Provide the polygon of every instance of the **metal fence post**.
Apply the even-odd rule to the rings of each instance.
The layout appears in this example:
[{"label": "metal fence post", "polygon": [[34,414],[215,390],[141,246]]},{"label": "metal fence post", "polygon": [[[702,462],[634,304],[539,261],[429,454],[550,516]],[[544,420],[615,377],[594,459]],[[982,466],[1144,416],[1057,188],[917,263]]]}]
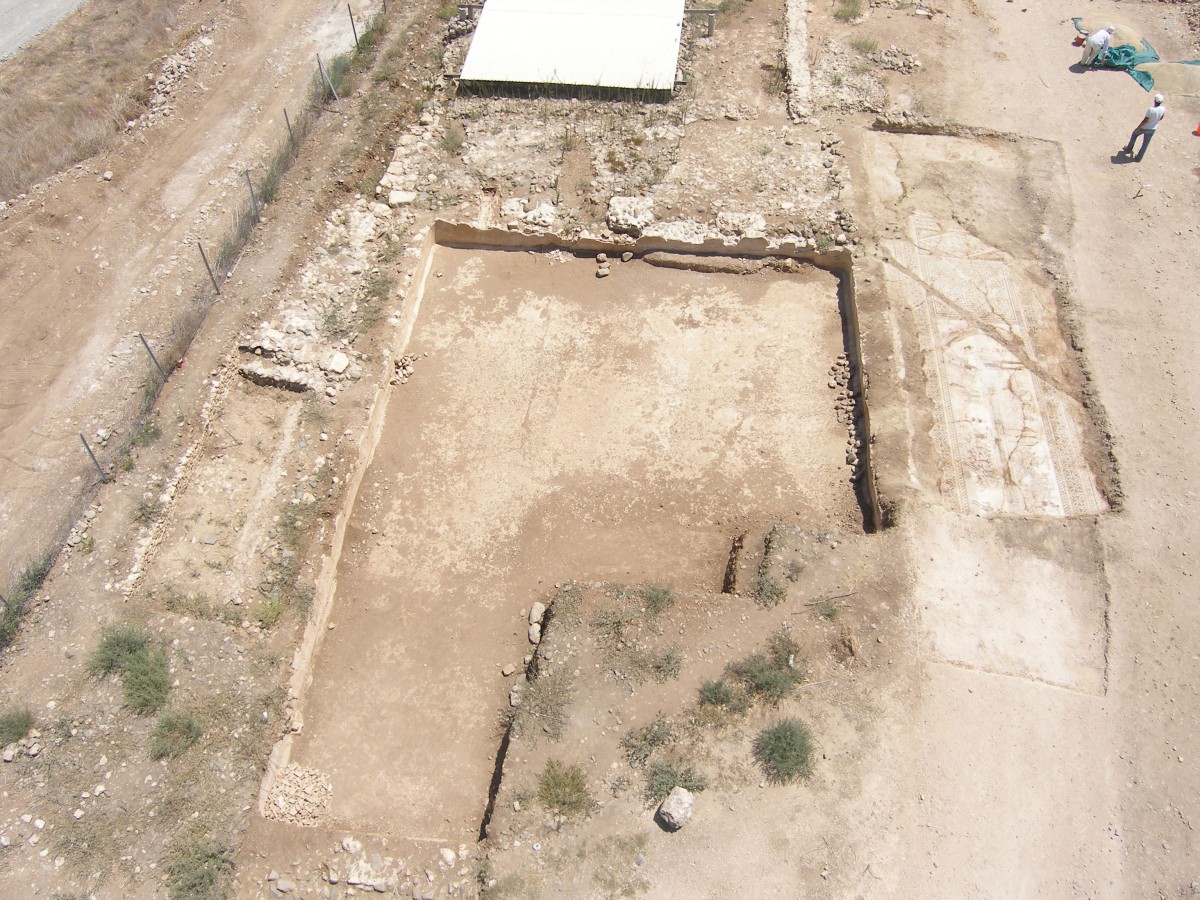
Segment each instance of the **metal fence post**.
[{"label": "metal fence post", "polygon": [[94,465],[102,481],[108,480],[104,472],[82,432],[78,434],[87,453]]},{"label": "metal fence post", "polygon": [[347,3],[347,7],[355,43],[356,51],[360,51],[361,49],[352,10],[350,3]]},{"label": "metal fence post", "polygon": [[155,367],[158,371],[164,383],[166,382],[167,376],[145,338],[143,334],[139,332],[138,336]]},{"label": "metal fence post", "polygon": [[317,58],[318,66],[321,74],[330,90],[338,106],[339,112],[344,114],[344,109],[340,99],[327,72],[324,68],[320,57],[318,53]]},{"label": "metal fence post", "polygon": [[244,175],[248,185],[250,199],[251,203],[252,213],[256,222],[259,220],[259,210],[252,183],[250,176],[249,170],[245,170]]},{"label": "metal fence post", "polygon": [[220,289],[219,284],[215,276],[201,242],[197,239],[197,245],[203,261],[217,296],[220,297]]}]

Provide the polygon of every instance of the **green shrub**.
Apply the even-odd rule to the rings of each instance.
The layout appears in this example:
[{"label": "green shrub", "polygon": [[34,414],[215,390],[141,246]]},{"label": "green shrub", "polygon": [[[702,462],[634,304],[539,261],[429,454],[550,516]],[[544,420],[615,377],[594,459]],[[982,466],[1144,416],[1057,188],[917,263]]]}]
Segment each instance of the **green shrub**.
[{"label": "green shrub", "polygon": [[131,445],[137,447],[146,447],[158,440],[161,436],[161,429],[157,422],[153,420],[147,420],[138,424],[133,431],[129,441]]},{"label": "green shrub", "polygon": [[671,606],[675,600],[671,587],[655,584],[644,585],[641,592],[647,614],[651,617],[655,617],[659,615]]},{"label": "green shrub", "polygon": [[206,840],[196,840],[177,847],[172,853],[165,866],[169,900],[224,900],[227,893],[228,879],[233,867],[232,853],[229,848]]},{"label": "green shrub", "polygon": [[150,755],[154,761],[178,756],[195,743],[202,734],[202,728],[192,715],[168,710],[160,714],[153,734]]},{"label": "green shrub", "polygon": [[787,588],[769,575],[762,574],[756,578],[753,587],[755,599],[763,608],[773,608],[787,599]]},{"label": "green shrub", "polygon": [[662,800],[676,787],[681,787],[691,792],[696,793],[704,791],[707,786],[707,779],[692,766],[671,761],[655,763],[648,768],[646,794],[648,800],[657,802]]},{"label": "green shrub", "polygon": [[863,11],[863,5],[862,0],[839,0],[834,12],[834,17],[842,22],[849,22],[860,17]]},{"label": "green shrub", "polygon": [[149,715],[161,709],[166,703],[171,687],[167,656],[165,650],[159,647],[132,658],[124,673],[124,701],[126,706],[137,715]]},{"label": "green shrub", "polygon": [[678,677],[682,668],[682,659],[677,650],[669,649],[658,654],[652,655],[646,660],[646,667],[653,680],[661,684]]},{"label": "green shrub", "polygon": [[123,679],[125,705],[137,715],[148,715],[158,711],[165,704],[171,685],[166,652],[162,647],[152,647],[150,635],[143,629],[126,625],[109,625],[103,630],[100,643],[88,663],[88,670],[96,678],[118,673]]},{"label": "green shrub", "polygon": [[6,745],[24,738],[33,727],[33,717],[31,711],[26,707],[10,707],[0,715],[0,745]]},{"label": "green shrub", "polygon": [[539,779],[537,798],[546,808],[567,815],[575,815],[585,813],[593,807],[594,803],[587,788],[585,772],[578,766],[568,766],[556,760],[549,760]]},{"label": "green shrub", "polygon": [[146,631],[135,626],[121,625],[109,625],[103,629],[100,643],[88,663],[88,670],[95,677],[102,677],[115,673],[124,674],[132,658],[147,653],[150,643],[150,636]]},{"label": "green shrub", "polygon": [[621,746],[631,766],[640,767],[646,763],[655,750],[670,743],[674,737],[674,729],[660,714],[650,723],[640,728],[632,729],[622,738]]},{"label": "green shrub", "polygon": [[769,779],[777,783],[787,783],[798,777],[808,778],[812,773],[814,748],[810,730],[806,724],[796,718],[787,718],[761,732],[754,743],[754,756],[766,773]]},{"label": "green shrub", "polygon": [[466,140],[466,133],[462,124],[458,122],[451,122],[447,127],[443,134],[441,143],[444,150],[451,155],[457,155],[462,149]]},{"label": "green shrub", "polygon": [[718,680],[704,682],[699,691],[699,701],[701,705],[727,707],[733,705],[738,695],[737,691],[727,682],[723,678]]},{"label": "green shrub", "polygon": [[279,596],[273,595],[264,599],[254,615],[261,628],[265,630],[272,628],[278,621],[284,609],[284,602]]},{"label": "green shrub", "polygon": [[762,697],[772,703],[777,703],[789,694],[795,686],[803,680],[804,672],[796,657],[799,651],[798,645],[784,634],[777,634],[772,638],[764,652],[756,652],[739,662],[731,664],[727,669],[727,674],[742,684],[751,695]]}]

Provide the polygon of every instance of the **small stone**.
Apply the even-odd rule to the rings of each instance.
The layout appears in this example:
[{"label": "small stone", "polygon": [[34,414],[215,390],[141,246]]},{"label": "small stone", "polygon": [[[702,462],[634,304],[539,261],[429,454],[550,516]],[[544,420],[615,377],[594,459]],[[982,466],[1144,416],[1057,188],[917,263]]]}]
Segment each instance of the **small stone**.
[{"label": "small stone", "polygon": [[530,643],[536,645],[540,643],[541,637],[541,625],[537,623],[530,625],[528,631],[528,639]]},{"label": "small stone", "polygon": [[541,623],[546,610],[545,604],[541,602],[535,602],[532,606],[529,613],[528,620],[530,625]]},{"label": "small stone", "polygon": [[9,743],[4,749],[2,757],[3,761],[6,763],[12,762],[16,756],[18,751],[17,743]]},{"label": "small stone", "polygon": [[289,879],[279,879],[275,884],[275,890],[285,894],[294,892],[296,888],[295,882]]},{"label": "small stone", "polygon": [[77,820],[81,819],[84,815],[84,810],[81,808],[76,808],[73,813],[73,817]]},{"label": "small stone", "polygon": [[602,252],[597,254],[596,258],[597,264],[603,264],[608,262],[608,255]]},{"label": "small stone", "polygon": [[443,848],[439,851],[442,861],[449,867],[453,867],[457,861],[457,855],[451,848]]},{"label": "small stone", "polygon": [[349,836],[347,836],[342,839],[341,845],[344,851],[351,854],[356,854],[360,852],[362,848],[362,843]]},{"label": "small stone", "polygon": [[102,177],[104,181],[109,182],[114,178],[114,174],[111,170],[107,170],[103,173]]},{"label": "small stone", "polygon": [[598,268],[596,272],[596,278],[605,278],[610,274],[610,270],[606,267],[602,267]]},{"label": "small stone", "polygon": [[628,262],[632,260],[634,255],[631,251],[624,251],[621,256],[621,260],[624,262]]},{"label": "small stone", "polygon": [[693,815],[694,797],[692,793],[684,788],[676,786],[658,808],[656,816],[665,828],[671,831],[677,831],[689,822]]},{"label": "small stone", "polygon": [[279,875],[275,870],[271,870],[267,877],[267,882],[273,882],[278,881]]},{"label": "small stone", "polygon": [[501,672],[502,676],[507,677],[511,676],[515,673],[516,669],[515,665],[511,664],[507,664],[501,668]]},{"label": "small stone", "polygon": [[46,823],[41,819],[39,818],[34,820],[33,824],[36,829],[40,830],[44,829]]},{"label": "small stone", "polygon": [[42,748],[39,744],[35,742],[29,745],[26,749],[26,755],[30,757],[34,757],[38,756]]}]

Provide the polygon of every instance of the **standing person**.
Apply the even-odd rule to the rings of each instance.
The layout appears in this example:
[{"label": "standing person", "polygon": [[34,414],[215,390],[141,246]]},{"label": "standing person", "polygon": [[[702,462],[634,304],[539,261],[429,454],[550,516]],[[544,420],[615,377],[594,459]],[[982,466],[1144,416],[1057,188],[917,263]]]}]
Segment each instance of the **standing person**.
[{"label": "standing person", "polygon": [[1088,36],[1083,45],[1083,52],[1080,62],[1081,66],[1090,67],[1098,59],[1101,64],[1106,61],[1111,39],[1116,27],[1110,25]]},{"label": "standing person", "polygon": [[1140,162],[1145,154],[1147,147],[1166,111],[1163,94],[1157,92],[1154,96],[1154,105],[1146,111],[1145,116],[1131,135],[1128,144],[1121,152],[1125,155],[1130,155],[1133,150],[1133,146],[1138,136],[1142,136],[1143,142],[1134,160]]}]

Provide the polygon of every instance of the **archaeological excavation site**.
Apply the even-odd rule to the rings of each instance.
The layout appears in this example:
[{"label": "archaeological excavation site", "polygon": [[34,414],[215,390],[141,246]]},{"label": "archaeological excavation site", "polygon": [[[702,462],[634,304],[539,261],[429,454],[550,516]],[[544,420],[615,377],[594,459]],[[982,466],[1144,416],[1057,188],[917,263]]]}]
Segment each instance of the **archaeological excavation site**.
[{"label": "archaeological excavation site", "polygon": [[[64,898],[718,898],[1177,897],[1200,893],[1200,777],[1188,758],[1200,672],[1189,586],[1196,547],[1188,460],[1197,384],[1189,343],[1199,172],[1183,162],[1200,90],[1185,78],[1200,24],[1187,3],[1097,0],[1084,11],[989,0],[731,0],[695,8],[676,0],[488,0],[480,4],[89,0],[20,18],[0,61],[0,88],[23,101],[0,115],[0,380],[0,548],[0,896]],[[1155,89],[1172,108],[1143,162],[1116,152]],[[1076,62],[1111,17],[1111,54]]]}]

